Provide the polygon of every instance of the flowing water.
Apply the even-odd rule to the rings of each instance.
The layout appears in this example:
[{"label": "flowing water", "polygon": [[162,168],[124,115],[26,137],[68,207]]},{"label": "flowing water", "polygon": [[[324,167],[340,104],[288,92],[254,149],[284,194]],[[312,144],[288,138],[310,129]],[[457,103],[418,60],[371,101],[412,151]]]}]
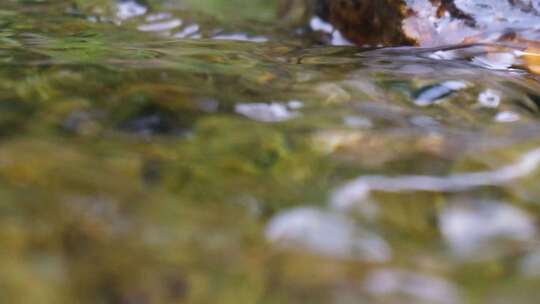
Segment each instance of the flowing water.
[{"label": "flowing water", "polygon": [[[96,0],[3,0],[0,6],[0,294],[0,303],[99,303],[128,304],[165,303],[442,303],[537,303],[540,296],[540,237],[537,223],[540,216],[540,85],[536,76],[526,70],[523,45],[481,43],[437,48],[365,48],[321,44],[321,36],[297,26],[294,16],[278,20],[274,1],[159,0],[144,2]],[[327,27],[314,18],[312,26]]]}]

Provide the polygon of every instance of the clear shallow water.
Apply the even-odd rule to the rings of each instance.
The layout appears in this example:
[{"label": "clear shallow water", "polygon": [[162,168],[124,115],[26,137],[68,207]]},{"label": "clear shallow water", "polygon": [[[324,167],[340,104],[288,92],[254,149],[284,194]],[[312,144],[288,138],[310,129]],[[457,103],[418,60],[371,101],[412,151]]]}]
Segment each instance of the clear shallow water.
[{"label": "clear shallow water", "polygon": [[522,46],[468,45],[462,47],[363,49],[350,46],[320,46],[316,35],[292,29],[293,20],[276,23],[272,5],[254,2],[234,18],[224,13],[238,8],[215,2],[213,6],[177,1],[158,1],[145,5],[99,1],[8,1],[0,10],[0,241],[0,301],[12,303],[515,303],[537,303],[540,280],[540,248],[538,243],[540,124],[537,117],[540,87],[535,76],[527,72],[520,56]]}]

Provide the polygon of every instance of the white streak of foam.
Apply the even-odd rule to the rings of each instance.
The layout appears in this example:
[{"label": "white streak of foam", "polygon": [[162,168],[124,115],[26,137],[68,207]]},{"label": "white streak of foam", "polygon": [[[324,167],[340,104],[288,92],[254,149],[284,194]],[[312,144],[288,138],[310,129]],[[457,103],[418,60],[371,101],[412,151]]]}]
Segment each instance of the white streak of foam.
[{"label": "white streak of foam", "polygon": [[331,205],[335,208],[341,209],[350,207],[360,201],[367,199],[370,191],[397,192],[411,192],[418,191],[441,192],[455,192],[467,190],[478,187],[504,184],[516,179],[524,177],[533,173],[540,164],[540,148],[536,148],[522,155],[521,158],[514,163],[492,171],[483,171],[471,173],[462,173],[445,176],[435,176],[407,175],[392,177],[375,175],[367,176],[361,176],[339,188],[333,193],[331,200]]}]

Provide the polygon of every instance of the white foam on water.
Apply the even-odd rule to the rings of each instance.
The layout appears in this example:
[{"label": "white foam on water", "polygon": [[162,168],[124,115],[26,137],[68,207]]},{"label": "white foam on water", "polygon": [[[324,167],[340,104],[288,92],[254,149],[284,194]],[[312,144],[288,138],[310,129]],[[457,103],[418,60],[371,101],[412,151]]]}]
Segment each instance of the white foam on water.
[{"label": "white foam on water", "polygon": [[528,176],[538,169],[540,162],[540,148],[536,148],[522,155],[515,163],[490,171],[483,171],[468,173],[459,173],[446,176],[412,175],[403,175],[394,177],[379,175],[368,175],[359,177],[349,182],[335,191],[332,196],[331,201],[331,205],[341,208],[348,206],[352,206],[358,202],[367,199],[371,191],[394,192],[412,192],[417,191],[440,192],[458,192],[484,186],[492,186],[505,184],[517,179]]}]

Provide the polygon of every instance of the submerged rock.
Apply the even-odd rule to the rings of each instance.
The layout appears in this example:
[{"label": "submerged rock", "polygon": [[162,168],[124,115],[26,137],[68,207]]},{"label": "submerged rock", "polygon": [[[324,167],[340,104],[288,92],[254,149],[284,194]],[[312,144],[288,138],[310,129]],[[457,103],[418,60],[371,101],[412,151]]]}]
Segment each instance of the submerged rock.
[{"label": "submerged rock", "polygon": [[341,214],[309,207],[305,207],[285,211],[272,218],[266,229],[266,236],[268,240],[285,248],[291,248],[302,249],[332,258],[351,259],[357,259],[372,262],[385,262],[391,258],[391,250],[384,239],[373,233],[357,227],[351,219]]}]

